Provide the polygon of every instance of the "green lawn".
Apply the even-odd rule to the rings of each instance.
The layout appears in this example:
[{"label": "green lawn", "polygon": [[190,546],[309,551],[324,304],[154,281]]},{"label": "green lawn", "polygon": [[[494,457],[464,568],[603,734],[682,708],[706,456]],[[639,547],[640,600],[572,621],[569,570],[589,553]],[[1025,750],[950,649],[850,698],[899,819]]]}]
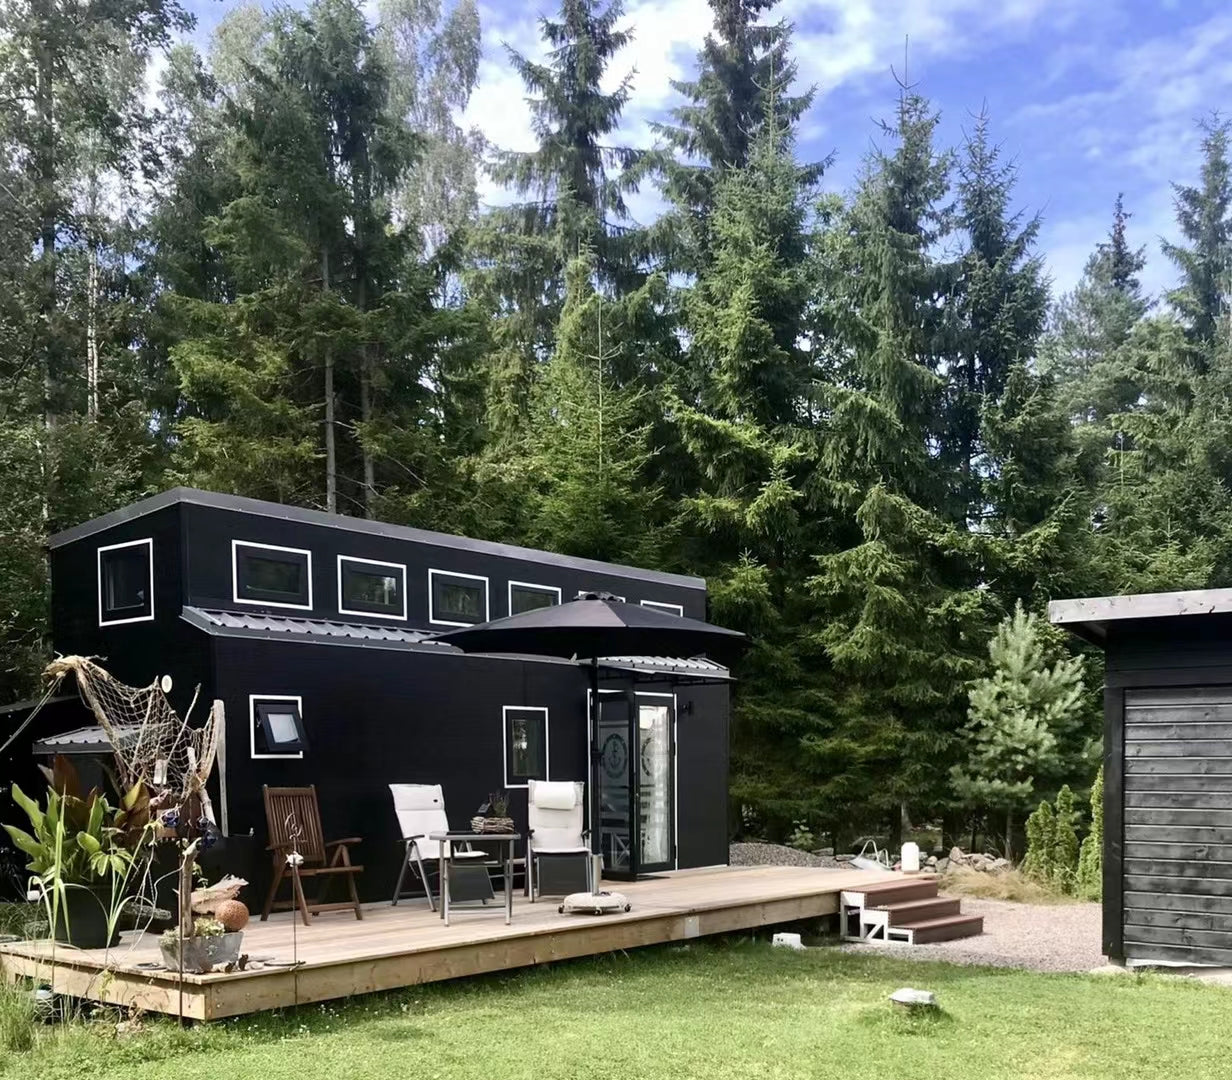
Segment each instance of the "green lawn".
[{"label": "green lawn", "polygon": [[[854,956],[822,948],[799,954],[755,943],[717,943],[646,950],[516,974],[430,987],[186,1030],[152,1021],[141,1035],[117,1040],[111,1023],[80,1024],[41,1030],[34,1050],[0,1056],[0,1077],[253,1080],[313,1080],[324,1077],[406,1080],[544,1080],[589,1077],[617,1080],[709,1078],[834,1078],[838,1080],[1055,1080],[1078,1078],[1194,1080],[1232,1076],[1228,1038],[1232,993],[1218,987],[1156,977],[1047,976],[899,960],[869,950]],[[886,995],[904,984],[934,989],[945,1010],[936,1020],[914,1021],[892,1010]]]}]

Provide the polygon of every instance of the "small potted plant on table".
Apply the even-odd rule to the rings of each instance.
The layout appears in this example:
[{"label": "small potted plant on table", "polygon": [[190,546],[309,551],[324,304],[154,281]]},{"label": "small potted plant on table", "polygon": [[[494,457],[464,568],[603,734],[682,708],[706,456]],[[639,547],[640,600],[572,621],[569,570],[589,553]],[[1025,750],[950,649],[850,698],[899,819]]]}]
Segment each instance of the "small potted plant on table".
[{"label": "small potted plant on table", "polygon": [[471,822],[472,829],[478,833],[509,833],[514,831],[514,821],[508,816],[509,804],[509,796],[507,792],[499,791],[490,794],[487,802],[480,806],[476,815]]}]

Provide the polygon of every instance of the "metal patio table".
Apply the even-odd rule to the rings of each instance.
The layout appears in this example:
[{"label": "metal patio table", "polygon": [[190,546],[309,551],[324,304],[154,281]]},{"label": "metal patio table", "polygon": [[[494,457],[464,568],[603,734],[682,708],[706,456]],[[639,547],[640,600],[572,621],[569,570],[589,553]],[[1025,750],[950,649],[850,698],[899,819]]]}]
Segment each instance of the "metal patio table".
[{"label": "metal patio table", "polygon": [[449,926],[450,894],[450,867],[453,860],[454,843],[494,843],[504,845],[502,858],[469,864],[482,867],[501,866],[503,873],[505,901],[505,921],[507,925],[512,922],[513,900],[513,878],[514,846],[521,837],[517,832],[501,833],[490,833],[442,831],[429,834],[429,839],[440,842],[441,848],[440,870],[441,916],[445,924]]}]

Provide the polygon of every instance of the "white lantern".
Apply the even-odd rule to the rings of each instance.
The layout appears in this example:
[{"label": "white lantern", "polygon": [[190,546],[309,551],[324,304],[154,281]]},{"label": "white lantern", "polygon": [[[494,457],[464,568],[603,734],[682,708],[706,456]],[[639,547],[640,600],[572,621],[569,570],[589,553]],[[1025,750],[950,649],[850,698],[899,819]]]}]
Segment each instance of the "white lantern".
[{"label": "white lantern", "polygon": [[906,873],[918,873],[920,868],[920,850],[918,844],[911,842],[907,842],[902,845],[901,860],[901,870]]}]

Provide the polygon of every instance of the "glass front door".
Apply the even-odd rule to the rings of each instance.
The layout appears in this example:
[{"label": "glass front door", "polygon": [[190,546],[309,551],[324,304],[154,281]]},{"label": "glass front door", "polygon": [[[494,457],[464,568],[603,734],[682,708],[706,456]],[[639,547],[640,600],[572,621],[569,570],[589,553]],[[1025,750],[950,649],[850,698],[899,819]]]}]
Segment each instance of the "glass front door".
[{"label": "glass front door", "polygon": [[674,845],[673,728],[673,699],[669,696],[636,695],[639,754],[637,758],[637,794],[639,854],[639,871],[670,869],[674,863]]},{"label": "glass front door", "polygon": [[597,755],[600,807],[600,835],[606,875],[615,878],[632,878],[642,873],[674,867],[674,699],[669,695],[601,692]]}]

